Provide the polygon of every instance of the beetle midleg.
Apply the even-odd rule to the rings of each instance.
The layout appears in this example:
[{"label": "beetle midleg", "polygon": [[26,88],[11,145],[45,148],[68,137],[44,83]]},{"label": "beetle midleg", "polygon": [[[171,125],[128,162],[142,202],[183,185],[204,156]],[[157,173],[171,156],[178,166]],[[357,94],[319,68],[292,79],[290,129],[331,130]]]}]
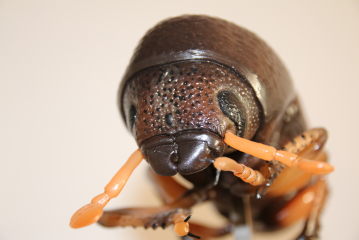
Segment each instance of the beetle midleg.
[{"label": "beetle midleg", "polygon": [[149,167],[148,172],[150,178],[153,182],[156,189],[160,197],[164,204],[168,204],[180,198],[188,189],[183,186],[176,181],[173,177],[161,176],[157,174],[155,174]]},{"label": "beetle midleg", "polygon": [[[327,132],[323,129],[314,129],[305,132],[299,135],[291,141],[284,145],[283,149],[289,152],[298,154],[301,157],[309,158],[318,162],[327,162],[327,157],[325,152],[323,152],[324,145],[327,139]],[[277,196],[282,196],[286,194],[300,190],[308,184],[314,175],[303,171],[298,168],[294,167],[295,168],[285,168],[273,183],[268,190],[267,195],[272,197]]]},{"label": "beetle midleg", "polygon": [[326,197],[328,193],[327,185],[324,182],[324,186],[322,188],[318,189],[314,200],[313,206],[310,212],[310,214],[307,221],[303,231],[301,235],[296,239],[302,239],[309,240],[314,239],[311,237],[318,237],[319,223],[319,217],[325,203]]},{"label": "beetle midleg", "polygon": [[319,178],[316,183],[310,186],[303,189],[294,197],[287,203],[283,206],[276,212],[275,216],[273,216],[278,226],[282,227],[286,227],[296,222],[301,219],[308,219],[313,208],[315,202],[322,199],[322,191],[326,188],[326,184],[323,179]]},{"label": "beetle midleg", "polygon": [[[302,158],[295,154],[290,152],[281,150],[277,150],[273,147],[269,146],[259,143],[248,140],[237,136],[230,132],[226,132],[224,140],[228,145],[236,149],[267,161],[276,160],[281,162],[288,166],[292,167],[296,166],[303,171],[314,174],[326,174],[331,172],[335,169],[333,166],[327,163],[320,162],[309,160]],[[314,129],[313,132],[317,133],[319,129]]]},{"label": "beetle midleg", "polygon": [[[269,199],[283,199],[294,195],[291,200],[277,209],[273,209],[273,206],[269,206],[268,211],[264,212],[268,223],[275,226],[284,227],[293,223],[298,220],[307,218],[307,222],[300,239],[310,239],[302,237],[312,236],[316,236],[319,224],[318,220],[319,214],[324,203],[327,191],[326,183],[323,176],[313,177],[313,174],[307,173],[302,171],[298,168],[285,168],[282,172],[269,188],[265,197]],[[327,132],[323,129],[314,129],[305,132],[299,135],[291,141],[284,145],[284,149],[289,152],[293,152],[297,154],[301,157],[309,158],[319,162],[327,162],[327,154],[322,150],[327,139]],[[314,184],[310,185],[310,181],[317,180]]]},{"label": "beetle midleg", "polygon": [[[308,158],[320,162],[327,162],[327,154],[323,151],[324,145],[327,139],[327,132],[323,129],[314,129],[305,132],[286,144],[283,148],[287,151],[295,153],[302,157]],[[283,195],[301,189],[310,182],[313,176],[312,175],[301,171],[295,168],[285,168],[283,171],[269,189],[267,195],[270,197]],[[316,190],[315,197],[313,201],[313,206],[311,207],[309,216],[304,229],[302,233],[298,239],[313,239],[310,237],[316,237],[319,229],[319,216],[327,195],[327,187],[324,179],[320,178],[318,181],[322,181],[322,185]]]}]

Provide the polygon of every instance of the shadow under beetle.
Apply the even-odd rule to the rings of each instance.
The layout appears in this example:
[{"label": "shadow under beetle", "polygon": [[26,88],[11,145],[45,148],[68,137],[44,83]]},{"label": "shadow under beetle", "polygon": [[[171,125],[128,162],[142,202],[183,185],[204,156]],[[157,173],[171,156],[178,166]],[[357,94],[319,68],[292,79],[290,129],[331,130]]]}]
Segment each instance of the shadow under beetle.
[{"label": "shadow under beetle", "polygon": [[[105,192],[95,197],[90,203],[76,212],[70,222],[71,227],[79,228],[97,221],[107,227],[126,226],[165,228],[173,223],[175,232],[178,236],[207,239],[230,233],[234,227],[251,225],[255,228],[259,224],[267,229],[278,229],[286,227],[302,219],[307,221],[298,239],[313,239],[318,237],[319,223],[318,219],[327,194],[327,187],[323,175],[335,170],[328,162],[323,147],[327,137],[326,131],[322,128],[307,130],[302,111],[287,71],[275,53],[265,42],[249,31],[223,20],[206,16],[185,15],[163,21],[147,32],[136,49],[121,83],[118,93],[118,104],[121,114],[139,147],[105,188]],[[103,212],[104,205],[119,194],[133,171],[143,158],[151,165],[150,175],[163,201],[163,206],[151,208],[132,208]],[[228,219],[228,225],[215,229],[193,223],[188,223],[192,207],[204,201],[213,201],[219,212]],[[170,177],[178,173],[193,184],[193,189],[187,189]],[[252,215],[249,223],[246,215],[250,209]]]}]

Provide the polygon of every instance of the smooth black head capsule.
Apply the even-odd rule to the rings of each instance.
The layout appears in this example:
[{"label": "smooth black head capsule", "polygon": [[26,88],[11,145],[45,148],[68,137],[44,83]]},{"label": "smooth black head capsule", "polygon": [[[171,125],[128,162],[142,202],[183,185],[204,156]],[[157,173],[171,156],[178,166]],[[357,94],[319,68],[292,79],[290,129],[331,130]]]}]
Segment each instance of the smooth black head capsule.
[{"label": "smooth black head capsule", "polygon": [[163,21],[148,32],[137,48],[120,86],[118,99],[120,111],[144,156],[157,174],[168,176],[178,173],[186,175],[198,172],[208,167],[209,163],[200,161],[200,159],[222,156],[232,151],[223,141],[225,132],[231,131],[244,138],[251,139],[255,136],[263,141],[263,136],[270,135],[276,129],[260,128],[261,125],[278,121],[285,108],[294,98],[288,74],[272,50],[260,39],[252,33],[226,21],[205,16],[183,16]]}]

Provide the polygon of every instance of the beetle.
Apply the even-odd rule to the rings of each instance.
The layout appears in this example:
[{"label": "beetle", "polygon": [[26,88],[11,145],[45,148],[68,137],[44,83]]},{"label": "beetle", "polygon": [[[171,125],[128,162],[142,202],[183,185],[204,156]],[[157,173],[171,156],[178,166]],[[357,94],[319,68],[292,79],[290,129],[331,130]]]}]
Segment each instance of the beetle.
[{"label": "beetle", "polygon": [[[327,138],[327,130],[320,128],[308,130],[288,72],[274,51],[261,39],[249,31],[225,20],[206,16],[185,15],[165,20],[147,32],[137,47],[123,78],[118,93],[118,106],[124,121],[139,147],[105,188],[105,192],[92,199],[91,203],[78,210],[71,219],[70,226],[74,228],[82,227],[98,221],[101,225],[109,227],[122,226],[165,228],[173,223],[177,236],[206,239],[227,234],[235,228],[249,229],[260,224],[266,230],[280,229],[291,225],[301,219],[307,220],[304,229],[296,239],[313,239],[318,237],[319,222],[318,218],[327,195],[327,186],[323,175],[335,170],[328,162],[323,147]],[[134,208],[103,212],[104,205],[119,194],[133,171],[144,158],[151,167],[150,175],[163,201],[163,206],[155,208]],[[219,212],[228,219],[228,225],[215,229],[196,224],[188,223],[192,207],[204,201],[213,201]],[[171,177],[178,173],[193,184],[193,189],[186,189]]]}]

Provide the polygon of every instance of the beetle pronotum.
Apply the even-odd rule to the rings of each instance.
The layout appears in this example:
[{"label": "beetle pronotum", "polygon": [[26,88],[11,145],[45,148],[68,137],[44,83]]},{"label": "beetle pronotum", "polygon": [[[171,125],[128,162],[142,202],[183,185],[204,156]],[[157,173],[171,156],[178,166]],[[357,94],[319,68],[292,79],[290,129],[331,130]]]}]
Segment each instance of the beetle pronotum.
[{"label": "beetle pronotum", "polygon": [[[288,74],[278,57],[262,40],[252,33],[231,23],[216,18],[187,15],[162,21],[147,33],[138,46],[122,81],[119,91],[119,108],[124,119],[139,147],[107,185],[104,192],[92,199],[91,203],[78,210],[71,219],[70,226],[76,229],[98,221],[105,226],[123,226],[164,227],[173,224],[176,235],[204,239],[229,233],[233,226],[247,225],[245,214],[247,210],[241,207],[244,201],[252,205],[254,222],[260,222],[268,229],[286,227],[301,219],[307,220],[303,231],[297,239],[311,239],[317,236],[319,214],[326,197],[326,186],[324,178],[320,176],[335,170],[327,161],[323,146],[328,136],[324,129],[307,130],[301,109]],[[118,196],[133,171],[144,157],[150,165],[152,178],[159,190],[164,205],[156,208],[121,209],[116,211],[102,212],[111,198]],[[227,217],[230,225],[214,230],[198,224],[188,224],[191,207],[206,200],[212,200],[221,214]],[[187,190],[170,177],[178,173],[194,184],[194,189]]]}]

